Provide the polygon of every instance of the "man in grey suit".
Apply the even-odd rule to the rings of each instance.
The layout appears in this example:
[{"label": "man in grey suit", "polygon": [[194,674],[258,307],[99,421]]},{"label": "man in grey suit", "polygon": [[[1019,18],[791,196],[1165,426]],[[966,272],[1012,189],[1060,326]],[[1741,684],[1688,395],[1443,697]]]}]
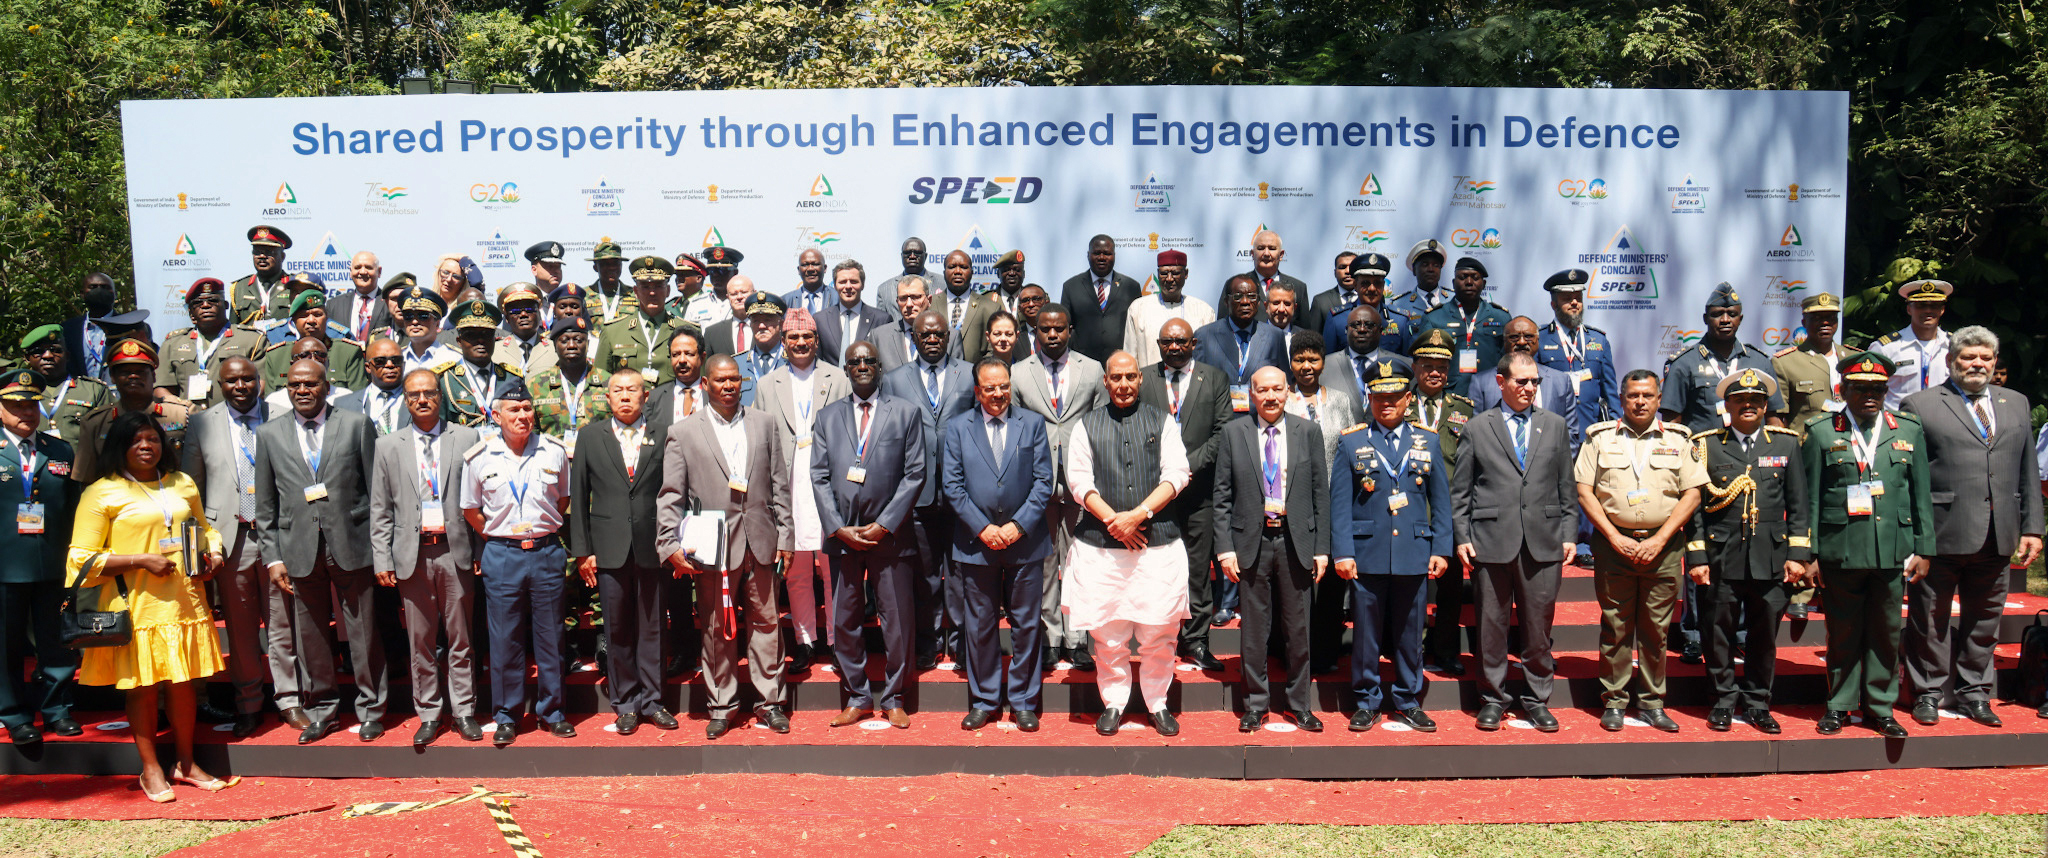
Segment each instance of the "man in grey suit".
[{"label": "man in grey suit", "polygon": [[[719,739],[729,730],[738,705],[737,648],[744,631],[749,680],[762,700],[754,706],[757,717],[776,733],[790,732],[784,705],[784,657],[779,629],[775,570],[787,564],[791,557],[790,472],[781,460],[784,429],[759,410],[740,405],[742,378],[738,364],[728,355],[716,355],[705,362],[709,407],[670,427],[664,454],[662,487],[657,503],[657,553],[678,572],[695,576],[703,676],[709,698],[708,739]],[[688,556],[677,532],[686,514],[723,516],[723,557]]]},{"label": "man in grey suit", "polygon": [[1477,586],[1481,704],[1476,721],[1479,730],[1497,730],[1512,699],[1506,690],[1508,614],[1512,598],[1522,637],[1521,666],[1527,685],[1519,707],[1540,732],[1555,732],[1560,726],[1548,709],[1554,671],[1550,632],[1563,565],[1575,554],[1578,513],[1568,418],[1535,407],[1540,366],[1527,354],[1510,353],[1497,363],[1502,407],[1477,414],[1468,423],[1452,481],[1453,524],[1458,558],[1472,573]]},{"label": "man in grey suit", "polygon": [[[1539,363],[1539,389],[1538,408],[1567,417],[1572,426],[1574,455],[1584,439],[1583,427],[1578,424],[1578,398],[1571,374]],[[1539,346],[1539,329],[1532,319],[1518,315],[1503,328],[1507,352],[1537,355]],[[1501,399],[1498,384],[1474,383],[1470,389],[1476,413],[1499,408]]]},{"label": "man in grey suit", "polygon": [[[911,317],[918,342],[915,361],[885,372],[882,392],[917,405],[921,411],[927,464],[939,461],[943,426],[955,416],[974,408],[972,366],[949,354],[950,327],[944,315],[928,310]],[[937,479],[926,479],[913,516],[912,535],[924,565],[915,592],[917,665],[921,671],[934,668],[941,650],[959,654],[958,623],[965,615],[959,588],[947,586],[952,529],[951,510],[938,490]],[[955,624],[952,640],[942,640],[947,634],[943,624],[949,617]],[[906,278],[898,288],[912,281]]]},{"label": "man in grey suit", "polygon": [[[454,709],[453,729],[466,741],[481,741],[471,620],[474,605],[475,535],[457,516],[463,464],[462,453],[478,443],[481,435],[473,428],[443,421],[438,376],[423,367],[407,374],[401,387],[410,422],[376,441],[371,487],[370,537],[378,584],[398,590],[409,644],[413,702],[421,721],[413,739],[414,747],[428,745],[446,725],[447,709]],[[446,671],[437,658],[438,642],[446,633]]]},{"label": "man in grey suit", "polygon": [[[813,317],[799,306],[786,313],[783,322],[783,343],[787,364],[770,371],[756,386],[754,405],[783,427],[783,465],[790,470],[791,485],[807,488],[814,449],[813,427],[817,416],[826,405],[851,393],[844,371],[820,360],[818,345],[821,332]],[[819,585],[824,584],[829,594],[830,574],[814,492],[792,490],[791,513],[794,552],[792,561],[782,576],[789,599],[787,607],[797,644],[790,656],[790,670],[806,670],[811,663],[829,657],[825,634],[819,623]]]},{"label": "man in grey suit", "polygon": [[[1907,619],[1903,635],[1907,676],[1915,696],[1913,718],[1926,726],[1939,722],[1938,703],[1952,675],[1957,708],[1968,718],[1989,727],[2003,726],[1988,702],[1995,691],[1994,653],[2007,593],[2010,567],[2027,568],[2042,551],[2043,513],[2037,463],[2030,447],[2030,406],[2021,393],[1989,383],[2000,349],[1996,335],[1981,326],[1966,326],[1950,336],[1947,383],[1905,396],[1900,410],[1919,417],[1928,445],[1937,552],[1926,575],[1907,584]],[[1960,603],[1952,630],[1951,599]]]},{"label": "man in grey suit", "polygon": [[231,357],[221,363],[214,383],[224,396],[219,406],[198,410],[188,422],[182,467],[201,489],[207,518],[222,538],[224,563],[215,580],[226,616],[229,652],[228,673],[236,692],[235,738],[248,737],[259,726],[264,680],[269,677],[283,722],[298,730],[312,724],[300,701],[304,669],[295,655],[291,596],[272,586],[262,567],[255,521],[254,468],[256,432],[268,417],[256,366],[244,357]]},{"label": "man in grey suit", "polygon": [[[864,341],[854,343],[843,356],[851,393],[819,411],[807,484],[793,491],[813,491],[831,572],[833,637],[832,646],[846,696],[846,707],[830,724],[835,728],[857,723],[880,706],[893,727],[907,728],[910,722],[903,705],[915,643],[913,567],[918,550],[910,523],[911,511],[931,474],[920,409],[913,403],[882,392],[882,375],[876,347]],[[870,583],[875,594],[886,662],[880,697],[870,694],[863,628]]]},{"label": "man in grey suit", "polygon": [[[1060,304],[1049,304],[1039,311],[1037,323],[1038,349],[1013,367],[1013,387],[1016,404],[1043,417],[1051,446],[1055,484],[1065,485],[1065,444],[1081,418],[1107,400],[1101,363],[1070,348],[1073,331],[1069,312]],[[1072,532],[1081,512],[1080,506],[1063,492],[1055,492],[1046,509],[1045,520],[1050,523],[1052,540],[1047,561],[1040,623],[1047,649],[1042,667],[1049,671],[1064,659],[1080,670],[1093,670],[1086,631],[1071,629],[1059,607],[1062,589],[1061,571],[1072,540]]]},{"label": "man in grey suit", "polygon": [[1216,454],[1223,427],[1236,415],[1231,409],[1229,387],[1220,369],[1192,359],[1197,345],[1193,328],[1183,319],[1173,318],[1161,325],[1156,340],[1161,361],[1143,369],[1139,401],[1167,412],[1178,427],[1191,470],[1189,486],[1169,504],[1164,515],[1179,525],[1189,557],[1189,609],[1192,617],[1183,624],[1177,644],[1178,654],[1203,670],[1214,671],[1224,669],[1209,648],[1209,630],[1217,607],[1210,581],[1214,552],[1210,498],[1214,482]]},{"label": "man in grey suit", "polygon": [[372,593],[374,582],[368,524],[370,503],[369,476],[376,437],[375,428],[365,415],[329,407],[325,365],[307,358],[291,365],[285,387],[294,411],[258,428],[255,463],[255,524],[260,540],[260,553],[272,584],[294,597],[295,650],[307,673],[301,699],[311,721],[297,740],[306,745],[339,730],[339,691],[334,682],[334,633],[327,620],[336,610],[349,639],[356,688],[355,711],[361,722],[359,737],[366,742],[382,736],[387,690],[383,649],[376,629]]}]

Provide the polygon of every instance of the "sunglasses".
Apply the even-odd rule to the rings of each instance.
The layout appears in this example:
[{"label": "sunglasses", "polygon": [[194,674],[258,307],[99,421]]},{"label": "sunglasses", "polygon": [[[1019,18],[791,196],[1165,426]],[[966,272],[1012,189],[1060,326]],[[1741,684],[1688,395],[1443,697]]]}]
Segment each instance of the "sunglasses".
[{"label": "sunglasses", "polygon": [[372,358],[368,361],[372,366],[385,367],[402,366],[403,362],[402,358],[395,356],[387,356],[385,357]]},{"label": "sunglasses", "polygon": [[849,367],[855,366],[874,365],[879,365],[879,359],[872,357],[861,357],[857,358],[849,358],[845,360],[845,365]]},{"label": "sunglasses", "polygon": [[1541,378],[1513,378],[1508,380],[1519,386],[1533,387],[1540,386],[1541,382]]}]

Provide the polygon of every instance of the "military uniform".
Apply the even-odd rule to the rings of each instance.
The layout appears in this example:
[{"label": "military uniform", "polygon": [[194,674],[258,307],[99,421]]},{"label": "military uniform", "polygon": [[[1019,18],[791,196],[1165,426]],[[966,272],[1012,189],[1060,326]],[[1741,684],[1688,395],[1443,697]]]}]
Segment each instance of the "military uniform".
[{"label": "military uniform", "polygon": [[1443,330],[1451,334],[1456,351],[1452,364],[1450,387],[1456,393],[1469,396],[1472,381],[1483,373],[1490,373],[1505,352],[1505,327],[1512,317],[1507,310],[1497,304],[1481,299],[1476,310],[1468,314],[1454,301],[1449,301],[1420,317],[1415,326],[1418,336],[1432,330]]},{"label": "military uniform", "polygon": [[1835,364],[1844,353],[1839,347],[1825,354],[1812,351],[1802,345],[1780,350],[1773,358],[1772,367],[1784,389],[1785,404],[1790,416],[1787,422],[1797,432],[1814,417],[1841,410]]},{"label": "military uniform", "polygon": [[[34,720],[40,710],[45,728],[63,735],[79,735],[79,727],[71,717],[78,652],[62,643],[59,628],[67,554],[71,539],[73,514],[83,486],[71,478],[73,447],[58,438],[38,434],[22,439],[0,430],[0,509],[15,510],[14,527],[0,526],[0,632],[0,720],[18,746],[35,742]],[[33,401],[43,394],[43,379],[34,371],[19,367],[0,374],[0,400]],[[34,641],[35,672],[24,676],[24,644]]]},{"label": "military uniform", "polygon": [[[262,329],[264,321],[280,317],[271,314],[278,292],[289,293],[285,287],[286,277],[281,270],[279,280],[266,287],[255,272],[234,281],[227,286],[227,296],[230,306],[230,320],[234,324]],[[247,237],[251,247],[274,247],[282,251],[292,248],[292,240],[287,234],[273,226],[259,225],[248,230]]]},{"label": "military uniform", "polygon": [[[1390,305],[1383,292],[1382,302],[1375,308],[1382,317],[1380,349],[1402,356],[1408,356],[1415,336],[1415,317]],[[1323,319],[1310,321],[1309,327],[1320,332],[1325,341],[1327,350],[1341,350],[1348,345],[1348,322],[1350,314],[1362,304],[1355,292],[1348,296]],[[1348,268],[1351,277],[1370,276],[1385,277],[1389,263],[1382,254],[1368,253],[1354,257]]]},{"label": "military uniform", "polygon": [[[1665,707],[1667,635],[1680,592],[1683,518],[1676,517],[1687,504],[1685,497],[1708,482],[1703,465],[1690,448],[1690,432],[1655,418],[1640,433],[1619,419],[1590,426],[1575,463],[1574,479],[1583,489],[1590,487],[1599,511],[1587,510],[1596,520],[1593,548],[1596,592],[1602,615],[1600,646],[1602,701],[1608,713],[1602,726],[1617,730],[1631,695],[1628,687],[1640,664],[1641,690],[1635,695],[1638,708],[1653,725],[1668,732],[1677,729],[1660,710]],[[1621,536],[1640,541],[1663,535],[1667,541],[1654,562],[1645,568],[1624,557],[1597,524],[1601,517]]]},{"label": "military uniform", "polygon": [[[364,346],[350,339],[329,337],[328,342],[329,349],[327,379],[331,385],[353,391],[367,387],[369,383]],[[292,363],[291,351],[297,340],[268,346],[258,363],[268,392],[283,389],[285,377]]]},{"label": "military uniform", "polygon": [[[1740,342],[1727,360],[1720,359],[1703,343],[1685,350],[1668,360],[1665,366],[1660,410],[1673,415],[1694,433],[1724,426],[1722,401],[1714,392],[1721,380],[1744,369],[1755,369],[1761,372],[1771,372],[1773,366],[1769,355],[1756,347]],[[1782,414],[1786,406],[1781,390],[1771,397],[1769,411]]]},{"label": "military uniform", "polygon": [[[115,418],[125,413],[117,396],[111,392],[106,401],[79,419],[77,432],[80,440],[73,443],[75,461],[72,479],[87,485],[119,469],[122,462],[102,460],[101,454]],[[163,461],[175,463],[181,461],[180,451],[189,409],[178,400],[156,400],[145,407],[165,431],[167,444],[162,454]],[[127,364],[143,364],[154,370],[158,360],[156,349],[146,341],[131,339],[119,340],[110,350],[109,368]]]},{"label": "military uniform", "polygon": [[[595,343],[590,346],[590,362],[610,374],[629,367],[647,376],[650,386],[669,379],[668,342],[686,324],[670,315],[666,308],[656,308],[653,315],[638,311],[636,302],[634,312],[627,316],[604,322]],[[666,279],[673,274],[673,264],[659,257],[643,256],[633,260],[632,275],[636,282],[642,279]]]},{"label": "military uniform", "polygon": [[[497,339],[493,356],[495,362],[520,367],[522,377],[530,378],[540,371],[554,366],[557,361],[555,349],[547,334],[546,326],[538,323],[531,342],[524,341],[509,331]],[[500,291],[498,307],[509,315],[508,307],[514,303],[532,302],[538,312],[542,296],[532,284],[519,282],[510,284]]]},{"label": "military uniform", "polygon": [[[1686,559],[1689,566],[1709,568],[1709,584],[1696,589],[1704,603],[1706,673],[1713,684],[1715,710],[1745,711],[1752,725],[1775,733],[1757,713],[1770,710],[1776,663],[1776,640],[1780,619],[1788,606],[1790,592],[1782,574],[1787,561],[1804,562],[1812,558],[1806,472],[1800,457],[1799,432],[1767,425],[1747,440],[1731,428],[1711,429],[1694,435],[1695,458],[1705,462],[1709,483],[1687,531]],[[1738,647],[1737,617],[1746,617],[1747,645]],[[1710,720],[1710,728],[1724,731],[1726,722]],[[1734,663],[1742,655],[1744,667],[1739,678]]]},{"label": "military uniform", "polygon": [[[112,400],[111,391],[102,381],[82,376],[75,376],[60,381],[46,378],[39,397],[43,414],[41,433],[59,438],[76,448],[79,438],[79,423],[83,416]],[[31,348],[47,343],[63,347],[63,331],[60,324],[51,323],[36,327],[21,338],[18,344],[26,355]],[[59,360],[55,369],[62,371],[65,362]]]},{"label": "military uniform", "polygon": [[[443,402],[443,420],[481,429],[487,438],[494,437],[498,430],[492,420],[495,399],[493,395],[507,379],[521,379],[521,373],[516,365],[499,362],[478,366],[465,359],[459,359],[452,365],[438,371]],[[495,330],[503,317],[497,308],[482,300],[474,300],[455,307],[455,323],[457,330],[474,329]]]},{"label": "military uniform", "polygon": [[[1896,409],[1907,395],[1944,384],[1949,378],[1948,361],[1950,346],[1950,332],[1940,329],[1932,340],[1921,341],[1910,325],[1903,329],[1881,336],[1870,344],[1869,350],[1883,354],[1895,363],[1896,369],[1891,376],[1885,401],[1885,408]],[[1897,291],[1908,303],[1923,303],[1945,304],[1954,287],[1946,281],[1923,279],[1901,285]]]},{"label": "military uniform", "polygon": [[[638,309],[638,301],[631,284],[625,277],[609,285],[601,281],[586,286],[585,313],[596,327],[633,316]],[[592,256],[586,259],[592,263],[604,260],[624,260],[621,247],[615,242],[604,240],[596,245]]]},{"label": "military uniform", "polygon": [[214,381],[221,364],[231,357],[241,357],[255,362],[262,352],[262,335],[253,328],[235,326],[226,328],[210,342],[206,342],[195,328],[186,328],[171,332],[165,340],[156,382],[156,387],[175,392],[196,408],[208,407],[221,401],[222,395]]},{"label": "military uniform", "polygon": [[[1827,667],[1830,694],[1827,707],[1832,713],[1864,712],[1866,716],[1891,720],[1899,684],[1899,651],[1905,581],[1901,569],[1910,556],[1932,557],[1936,552],[1926,440],[1917,417],[1886,409],[1874,418],[1875,435],[1858,427],[1847,412],[1810,419],[1801,452],[1808,479],[1809,519],[1814,524],[1813,545],[1827,590]],[[1868,352],[1848,356],[1839,366],[1845,382],[1888,380],[1895,368],[1888,357]],[[1827,733],[1830,718],[1824,716],[1819,726]]]},{"label": "military uniform", "polygon": [[[1460,617],[1466,602],[1464,570],[1454,562],[1444,575],[1428,582],[1429,599],[1435,606],[1435,612],[1424,641],[1426,661],[1455,675],[1462,675],[1464,671],[1460,656],[1465,644]],[[1456,462],[1457,450],[1467,424],[1476,412],[1475,404],[1467,397],[1445,390],[1436,398],[1427,398],[1417,389],[1406,416],[1409,421],[1435,432],[1437,444],[1442,454],[1448,478]],[[1455,350],[1448,332],[1438,330],[1421,336],[1413,348],[1413,357],[1451,360]]]},{"label": "military uniform", "polygon": [[[1614,362],[1612,345],[1604,331],[1583,323],[1574,331],[1565,331],[1561,321],[1554,321],[1538,330],[1539,345],[1536,356],[1539,363],[1565,373],[1571,378],[1579,406],[1572,422],[1582,433],[1595,422],[1618,418],[1621,411],[1617,370]],[[1551,275],[1543,285],[1547,293],[1585,293],[1590,279],[1590,273],[1580,269],[1567,269]]]}]

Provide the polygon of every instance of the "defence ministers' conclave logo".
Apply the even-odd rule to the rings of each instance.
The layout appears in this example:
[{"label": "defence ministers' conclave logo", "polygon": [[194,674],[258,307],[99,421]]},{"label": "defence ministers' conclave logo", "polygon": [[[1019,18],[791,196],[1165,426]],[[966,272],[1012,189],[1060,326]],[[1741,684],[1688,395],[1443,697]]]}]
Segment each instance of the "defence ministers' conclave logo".
[{"label": "defence ministers' conclave logo", "polygon": [[517,240],[504,237],[500,231],[489,238],[476,241],[477,252],[473,257],[482,269],[512,269],[522,267],[524,262],[523,253]]},{"label": "defence ministers' conclave logo", "polygon": [[1134,192],[1134,212],[1170,212],[1172,205],[1172,194],[1176,186],[1169,183],[1161,183],[1155,173],[1148,173],[1143,182],[1129,186],[1129,190]]},{"label": "defence ministers' conclave logo", "polygon": [[1631,229],[1625,223],[1617,229],[1603,247],[1596,252],[1579,254],[1576,259],[1577,263],[1593,270],[1594,276],[1588,296],[1588,309],[1613,310],[1656,310],[1659,303],[1659,288],[1656,267],[1668,264],[1668,254],[1651,252],[1642,247]]},{"label": "defence ministers' conclave logo", "polygon": [[1693,175],[1688,172],[1680,185],[1665,186],[1667,193],[1671,194],[1670,211],[1674,214],[1705,214],[1707,210],[1707,197],[1710,187],[1696,184]]},{"label": "defence ministers' conclave logo", "polygon": [[627,191],[624,187],[611,184],[604,175],[599,175],[596,186],[579,189],[587,216],[602,217],[623,216]]}]

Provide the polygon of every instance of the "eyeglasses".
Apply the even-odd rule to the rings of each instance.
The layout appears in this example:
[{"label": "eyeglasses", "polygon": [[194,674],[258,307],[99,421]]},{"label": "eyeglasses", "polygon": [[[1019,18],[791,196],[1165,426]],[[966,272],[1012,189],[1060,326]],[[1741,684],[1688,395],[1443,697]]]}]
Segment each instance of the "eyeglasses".
[{"label": "eyeglasses", "polygon": [[54,352],[60,353],[64,350],[64,346],[60,343],[56,342],[49,342],[30,346],[26,350],[26,354],[31,355],[37,355]]},{"label": "eyeglasses", "polygon": [[1540,386],[1542,380],[1540,378],[1512,378],[1508,380],[1517,386],[1533,387]]},{"label": "eyeglasses", "polygon": [[369,362],[372,366],[383,367],[388,367],[401,366],[403,363],[403,358],[396,356],[387,356],[383,357],[370,358]]},{"label": "eyeglasses", "polygon": [[879,359],[874,357],[859,357],[857,358],[849,358],[844,361],[844,365],[848,367],[870,365],[879,365]]},{"label": "eyeglasses", "polygon": [[1171,338],[1165,337],[1161,337],[1157,340],[1159,347],[1182,346],[1186,345],[1191,341],[1190,338],[1180,337]]}]

